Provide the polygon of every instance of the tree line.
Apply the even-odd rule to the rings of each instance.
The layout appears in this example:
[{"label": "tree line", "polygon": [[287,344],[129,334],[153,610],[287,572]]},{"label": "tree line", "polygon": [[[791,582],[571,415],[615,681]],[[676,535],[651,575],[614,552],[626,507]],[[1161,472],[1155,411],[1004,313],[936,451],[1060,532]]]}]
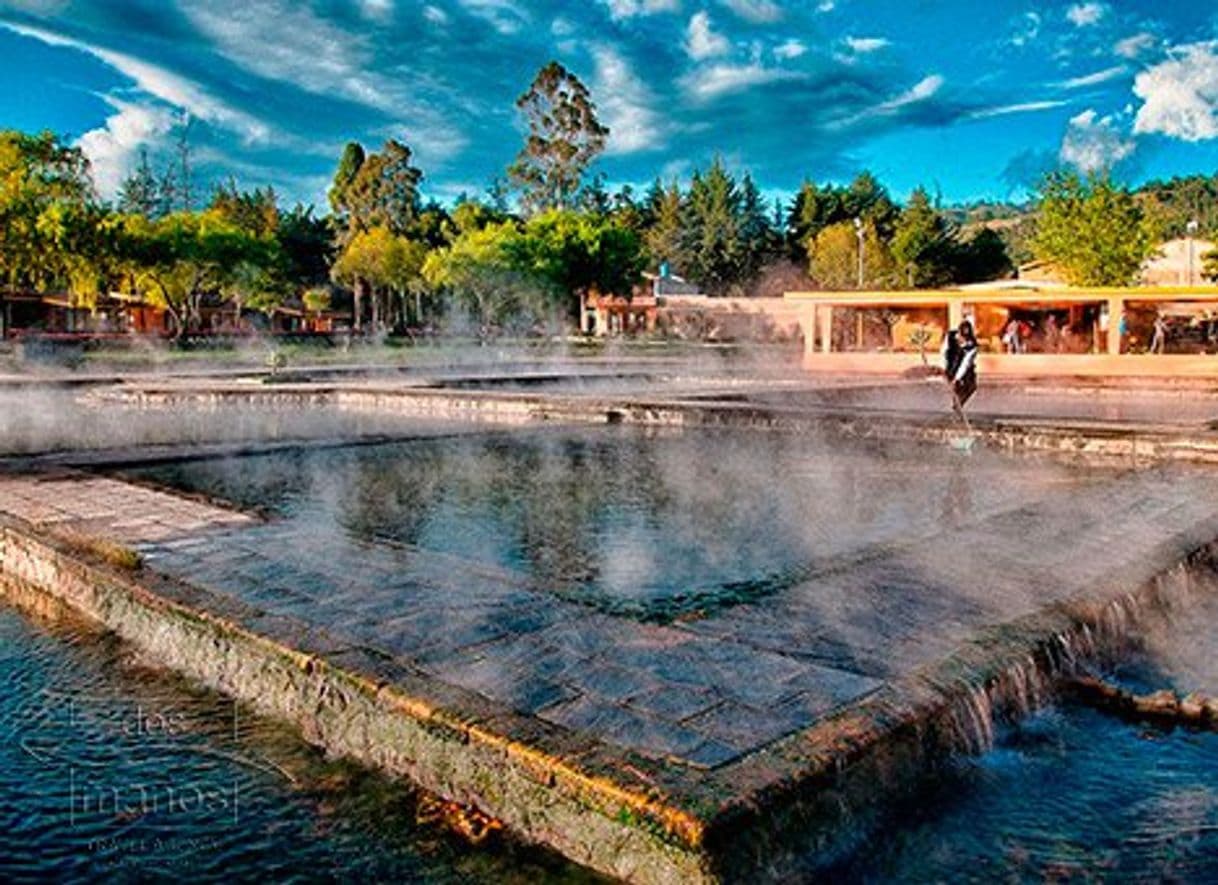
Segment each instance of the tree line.
[{"label": "tree line", "polygon": [[657,179],[641,194],[628,184],[611,191],[602,175],[587,175],[609,138],[588,89],[572,74],[554,61],[543,68],[516,104],[529,130],[516,161],[479,197],[462,196],[448,206],[423,197],[424,175],[407,143],[392,138],[375,150],[351,141],[338,159],[325,215],[301,204],[285,210],[273,188],[240,189],[233,180],[215,185],[196,208],[185,132],[173,163],[158,174],[144,152],[111,203],[97,198],[84,153],[50,133],[0,132],[0,286],[9,291],[66,292],[80,305],[92,305],[102,293],[119,292],[165,308],[178,335],[198,328],[207,302],[266,312],[290,303],[313,311],[348,303],[357,329],[407,329],[461,316],[481,328],[529,328],[545,322],[569,325],[589,295],[632,295],[647,268],[683,277],[710,295],[747,295],[767,269],[785,265],[804,269],[809,287],[878,289],[939,286],[1001,277],[1027,254],[1056,262],[1073,283],[1116,286],[1131,282],[1159,237],[1182,230],[1182,217],[1197,218],[1203,234],[1218,229],[1218,179],[1196,177],[1127,190],[1106,177],[1056,173],[1047,177],[1023,221],[994,225],[1006,213],[986,206],[986,223],[977,224],[919,187],[902,206],[872,174],[863,172],[845,186],[805,182],[791,200],[767,202],[749,172],[735,173],[719,158],[682,181]]}]

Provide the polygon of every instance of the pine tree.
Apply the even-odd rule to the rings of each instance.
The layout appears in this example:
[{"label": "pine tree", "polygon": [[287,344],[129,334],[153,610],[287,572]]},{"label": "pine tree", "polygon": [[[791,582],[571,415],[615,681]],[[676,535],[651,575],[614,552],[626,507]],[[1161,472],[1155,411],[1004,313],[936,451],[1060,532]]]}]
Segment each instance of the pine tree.
[{"label": "pine tree", "polygon": [[674,274],[681,275],[687,273],[684,244],[683,201],[679,184],[675,180],[667,188],[657,179],[648,194],[646,201],[647,213],[652,220],[647,229],[645,237],[650,260],[656,268],[666,261]]},{"label": "pine tree", "polygon": [[690,276],[709,294],[721,295],[726,293],[743,278],[747,259],[746,248],[741,236],[741,191],[720,158],[716,158],[707,173],[696,172],[692,178],[684,213],[684,243]]},{"label": "pine tree", "polygon": [[739,282],[746,282],[753,279],[778,250],[778,236],[767,215],[765,203],[758,188],[750,174],[746,173],[741,182],[740,233],[744,249],[744,253]]},{"label": "pine tree", "polygon": [[956,245],[956,230],[933,206],[925,189],[918,187],[912,194],[895,227],[891,248],[900,282],[912,288],[933,287],[947,282],[952,276],[953,255]]},{"label": "pine tree", "polygon": [[116,202],[118,210],[123,213],[140,215],[153,219],[161,217],[164,208],[158,180],[150,165],[146,148],[141,147],[139,162],[134,170],[125,179],[119,189]]}]

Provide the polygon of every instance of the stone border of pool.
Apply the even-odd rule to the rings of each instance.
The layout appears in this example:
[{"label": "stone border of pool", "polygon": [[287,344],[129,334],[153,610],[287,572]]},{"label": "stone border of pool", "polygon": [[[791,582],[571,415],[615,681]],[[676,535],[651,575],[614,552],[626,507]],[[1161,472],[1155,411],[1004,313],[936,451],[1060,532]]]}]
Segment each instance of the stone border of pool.
[{"label": "stone border of pool", "polygon": [[[136,405],[155,407],[177,406],[214,407],[224,404],[312,407],[325,406],[361,411],[515,425],[539,422],[576,423],[618,423],[647,426],[744,428],[818,432],[853,438],[952,445],[965,431],[952,415],[929,416],[923,412],[853,408],[831,402],[788,406],[706,398],[583,395],[446,390],[345,385],[289,385],[261,386],[220,384],[197,387],[154,385],[118,388],[103,396]],[[1007,451],[1041,452],[1136,464],[1163,461],[1218,463],[1218,431],[1151,423],[1072,419],[1009,418],[973,416],[970,427],[981,445]]]},{"label": "stone border of pool", "polygon": [[493,815],[526,839],[549,845],[580,864],[635,882],[737,881],[784,875],[783,859],[798,857],[811,844],[832,846],[840,819],[888,798],[934,764],[947,748],[978,748],[991,740],[994,719],[1021,714],[1037,704],[1054,678],[1115,643],[1142,608],[1187,591],[1196,573],[1212,573],[1218,553],[1218,517],[1161,545],[1137,573],[1100,574],[1085,597],[982,632],[937,665],[896,680],[807,729],[719,769],[705,770],[641,757],[557,728],[416,672],[406,664],[224,596],[142,568],[120,568],[93,549],[10,517],[0,517],[0,588],[14,603],[46,613],[65,605],[99,622],[164,665],[298,726],[306,739],[336,754],[349,756]]}]

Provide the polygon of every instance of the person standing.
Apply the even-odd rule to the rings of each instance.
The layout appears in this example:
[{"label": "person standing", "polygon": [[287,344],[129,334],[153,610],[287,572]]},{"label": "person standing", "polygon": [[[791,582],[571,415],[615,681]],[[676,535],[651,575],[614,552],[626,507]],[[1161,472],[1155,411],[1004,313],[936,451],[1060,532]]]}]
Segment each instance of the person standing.
[{"label": "person standing", "polygon": [[945,374],[953,393],[953,411],[962,412],[964,406],[977,389],[976,364],[978,345],[972,324],[969,320],[963,320],[957,330],[950,330],[945,338],[942,350]]},{"label": "person standing", "polygon": [[1165,352],[1165,347],[1167,335],[1167,324],[1162,312],[1157,312],[1155,318],[1153,328],[1153,334],[1148,352],[1161,354]]}]

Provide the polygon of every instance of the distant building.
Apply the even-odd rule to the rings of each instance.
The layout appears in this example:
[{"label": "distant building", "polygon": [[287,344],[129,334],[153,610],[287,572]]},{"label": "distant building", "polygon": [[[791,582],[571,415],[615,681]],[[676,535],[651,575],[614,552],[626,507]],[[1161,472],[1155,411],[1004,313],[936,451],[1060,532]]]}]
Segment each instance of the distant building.
[{"label": "distant building", "polygon": [[[1203,256],[1218,247],[1213,241],[1198,239],[1178,238],[1160,244],[1144,265],[1138,283],[1143,286],[1158,286],[1165,287],[1205,285],[1207,281],[1202,278]],[[1018,281],[1042,286],[1064,286],[1067,282],[1061,268],[1053,262],[1038,260],[1022,264],[1018,270]]]},{"label": "distant building", "polygon": [[1202,276],[1203,256],[1218,247],[1214,242],[1200,239],[1178,238],[1159,245],[1157,252],[1144,266],[1141,279],[1142,285],[1157,286],[1192,286],[1204,283]]}]

